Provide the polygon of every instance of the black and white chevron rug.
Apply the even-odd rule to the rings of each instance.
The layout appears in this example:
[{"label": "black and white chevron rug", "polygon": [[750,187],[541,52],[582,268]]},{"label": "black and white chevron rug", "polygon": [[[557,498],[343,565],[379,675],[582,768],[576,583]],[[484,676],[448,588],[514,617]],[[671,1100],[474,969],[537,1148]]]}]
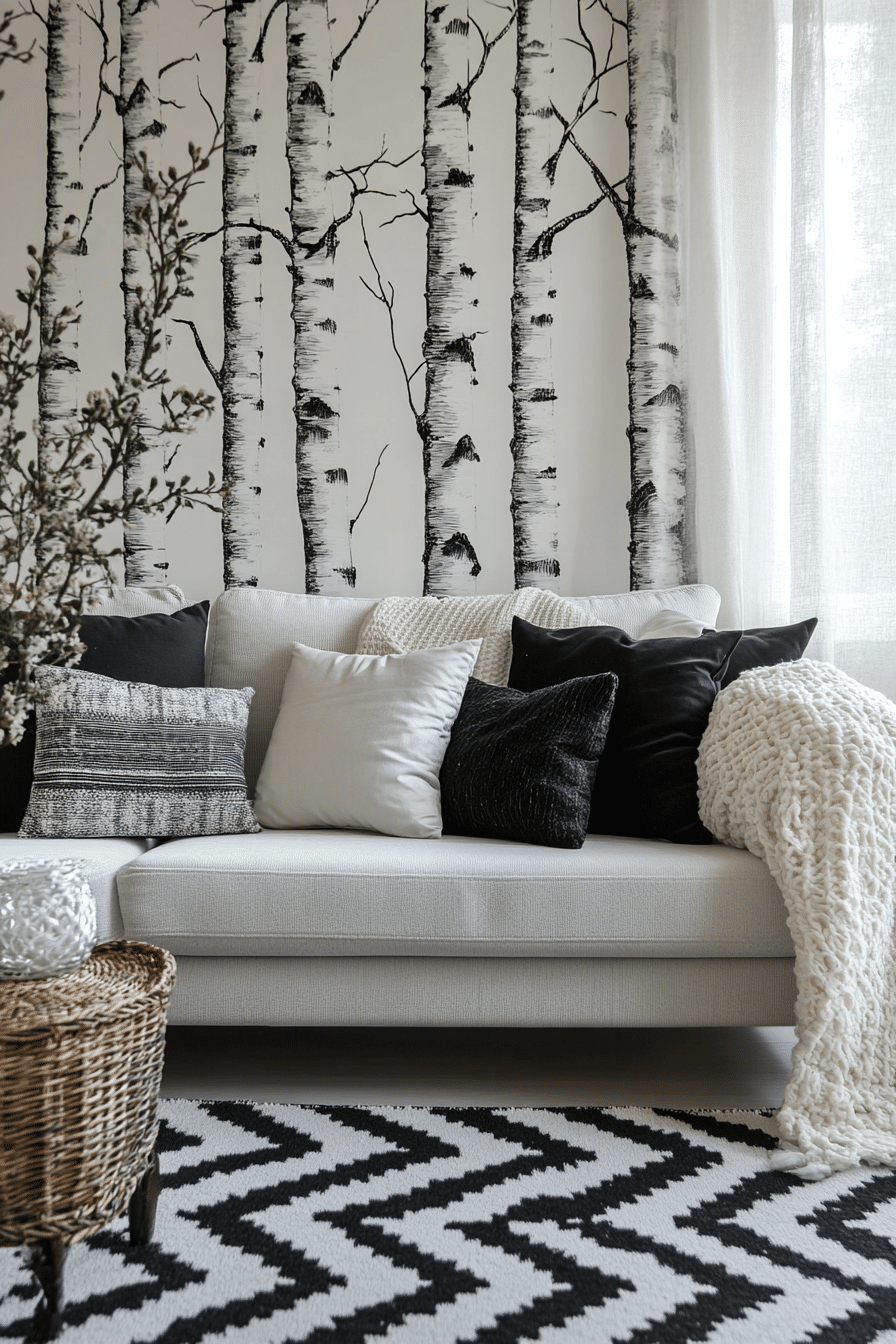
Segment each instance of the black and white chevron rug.
[{"label": "black and white chevron rug", "polygon": [[[66,1268],[65,1344],[354,1344],[382,1340],[390,1344],[499,1344],[535,1340],[550,1344],[686,1344],[701,1340],[735,1344],[864,1344],[868,1340],[896,1344],[896,1173],[862,1170],[811,1183],[767,1169],[775,1122],[761,1113],[700,1113],[621,1108],[524,1109],[304,1106],[164,1101],[160,1148],[164,1178],[153,1245],[131,1250],[123,1220],[72,1249]],[[25,1340],[38,1295],[18,1251],[0,1250],[0,1340]]]}]

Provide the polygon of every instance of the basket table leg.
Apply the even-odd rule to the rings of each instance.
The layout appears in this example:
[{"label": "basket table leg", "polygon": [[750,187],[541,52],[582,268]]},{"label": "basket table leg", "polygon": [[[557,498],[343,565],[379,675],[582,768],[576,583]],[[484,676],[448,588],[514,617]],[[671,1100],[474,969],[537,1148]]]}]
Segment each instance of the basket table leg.
[{"label": "basket table leg", "polygon": [[154,1148],[148,1167],[132,1195],[129,1205],[129,1226],[130,1244],[134,1246],[149,1245],[153,1235],[158,1197],[160,1186],[160,1170],[158,1154]]},{"label": "basket table leg", "polygon": [[63,1299],[63,1269],[68,1250],[68,1245],[59,1238],[41,1240],[29,1246],[29,1266],[40,1284],[45,1299],[38,1308],[34,1322],[45,1338],[55,1338],[61,1326]]}]

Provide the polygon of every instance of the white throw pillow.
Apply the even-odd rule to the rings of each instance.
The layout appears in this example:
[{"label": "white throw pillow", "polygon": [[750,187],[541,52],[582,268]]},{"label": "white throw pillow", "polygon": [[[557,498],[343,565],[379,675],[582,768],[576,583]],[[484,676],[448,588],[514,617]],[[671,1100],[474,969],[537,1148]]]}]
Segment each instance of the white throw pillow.
[{"label": "white throw pillow", "polygon": [[479,639],[397,655],[336,654],[295,643],[279,712],[258,780],[254,806],[261,825],[278,830],[321,827],[376,831],[397,836],[435,838],[441,834],[442,824],[438,775],[457,713],[480,646]]},{"label": "white throw pillow", "polygon": [[183,591],[174,585],[151,586],[143,587],[114,585],[110,587],[95,589],[90,602],[84,610],[91,615],[134,617],[162,612],[173,612],[184,608],[187,604]]},{"label": "white throw pillow", "polygon": [[650,619],[637,635],[639,640],[663,638],[695,638],[701,636],[708,627],[701,619],[665,608]]}]

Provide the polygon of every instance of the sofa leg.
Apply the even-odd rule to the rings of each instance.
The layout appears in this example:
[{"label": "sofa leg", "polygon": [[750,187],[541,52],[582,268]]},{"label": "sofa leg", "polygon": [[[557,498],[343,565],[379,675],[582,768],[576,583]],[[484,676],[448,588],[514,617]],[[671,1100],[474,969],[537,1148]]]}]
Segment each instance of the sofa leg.
[{"label": "sofa leg", "polygon": [[35,1328],[39,1338],[48,1339],[57,1337],[61,1325],[63,1301],[63,1269],[68,1250],[67,1244],[59,1238],[47,1238],[30,1245],[28,1263],[39,1283],[43,1293],[43,1301],[39,1304],[35,1317]]},{"label": "sofa leg", "polygon": [[160,1170],[158,1152],[154,1149],[150,1159],[150,1163],[132,1195],[129,1205],[129,1227],[130,1245],[135,1246],[144,1246],[149,1244],[153,1235],[160,1184]]}]

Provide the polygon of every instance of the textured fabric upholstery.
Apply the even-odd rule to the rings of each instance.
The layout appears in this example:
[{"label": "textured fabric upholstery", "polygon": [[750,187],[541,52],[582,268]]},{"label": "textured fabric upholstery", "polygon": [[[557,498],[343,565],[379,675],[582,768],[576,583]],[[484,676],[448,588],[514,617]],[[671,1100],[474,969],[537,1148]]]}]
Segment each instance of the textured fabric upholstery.
[{"label": "textured fabric upholstery", "polygon": [[617,682],[611,674],[576,679],[528,694],[505,686],[488,685],[471,676],[456,720],[439,776],[444,830],[448,833],[497,838],[565,848],[581,848],[587,831],[596,768],[606,740]]},{"label": "textured fabric upholstery", "polygon": [[181,957],[168,1019],[172,1024],[366,1026],[541,1027],[790,1025],[794,1020],[795,987],[792,958],[665,959],[437,958],[394,957],[284,958]]},{"label": "textured fabric upholstery", "polygon": [[259,830],[247,798],[243,770],[243,751],[251,688],[239,690],[198,687],[172,688],[115,679],[73,669],[45,666],[36,668],[34,678],[38,693],[35,774],[29,805],[18,834],[26,838],[208,835]]},{"label": "textured fabric upholstery", "polygon": [[134,617],[152,613],[177,611],[185,606],[186,600],[183,591],[175,585],[144,587],[116,585],[105,589],[98,589],[88,607],[90,615]]},{"label": "textured fabric upholstery", "polygon": [[75,859],[84,861],[86,875],[97,904],[97,941],[122,938],[126,936],[120,913],[116,885],[116,874],[119,869],[148,850],[152,842],[146,840],[109,838],[97,839],[21,839],[13,833],[2,833],[0,837],[0,860],[35,859],[42,860]]},{"label": "textured fabric upholstery", "polygon": [[346,653],[354,652],[361,624],[378,599],[333,598],[236,587],[225,592],[211,606],[206,654],[206,685],[231,688],[254,686],[256,693],[250,709],[245,758],[246,781],[252,795],[276,719],[295,641],[316,648]]},{"label": "textured fabric upholstery", "polygon": [[[246,750],[246,780],[252,795],[279,708],[294,641],[335,652],[354,652],[365,620],[377,604],[378,598],[336,598],[236,587],[219,596],[211,607],[206,655],[206,685],[234,688],[250,685],[257,690],[250,711]],[[614,624],[636,638],[644,626],[661,611],[671,609],[714,626],[720,602],[719,594],[707,585],[690,585],[670,589],[568,599],[583,609],[583,625],[598,623]]]},{"label": "textured fabric upholstery", "polygon": [[263,826],[284,829],[327,827],[378,831],[388,835],[437,839],[442,833],[439,774],[449,740],[481,641],[473,641],[389,656],[337,653],[295,644],[280,709],[256,787],[255,811]]},{"label": "textured fabric upholstery", "polygon": [[633,638],[641,638],[642,631],[661,611],[671,610],[700,621],[705,626],[714,628],[721,601],[719,593],[709,585],[695,584],[666,589],[649,590],[569,599],[581,607],[586,617],[582,624],[608,624],[620,628]]},{"label": "textured fabric upholstery", "polygon": [[418,840],[344,831],[264,831],[257,835],[186,838],[158,847],[133,862],[119,875],[118,887],[127,936],[160,943],[179,955],[305,957],[459,956],[474,957],[792,957],[782,898],[764,863],[744,851],[718,846],[679,846],[628,838],[588,836],[581,850],[551,849],[512,842],[457,836]]}]

